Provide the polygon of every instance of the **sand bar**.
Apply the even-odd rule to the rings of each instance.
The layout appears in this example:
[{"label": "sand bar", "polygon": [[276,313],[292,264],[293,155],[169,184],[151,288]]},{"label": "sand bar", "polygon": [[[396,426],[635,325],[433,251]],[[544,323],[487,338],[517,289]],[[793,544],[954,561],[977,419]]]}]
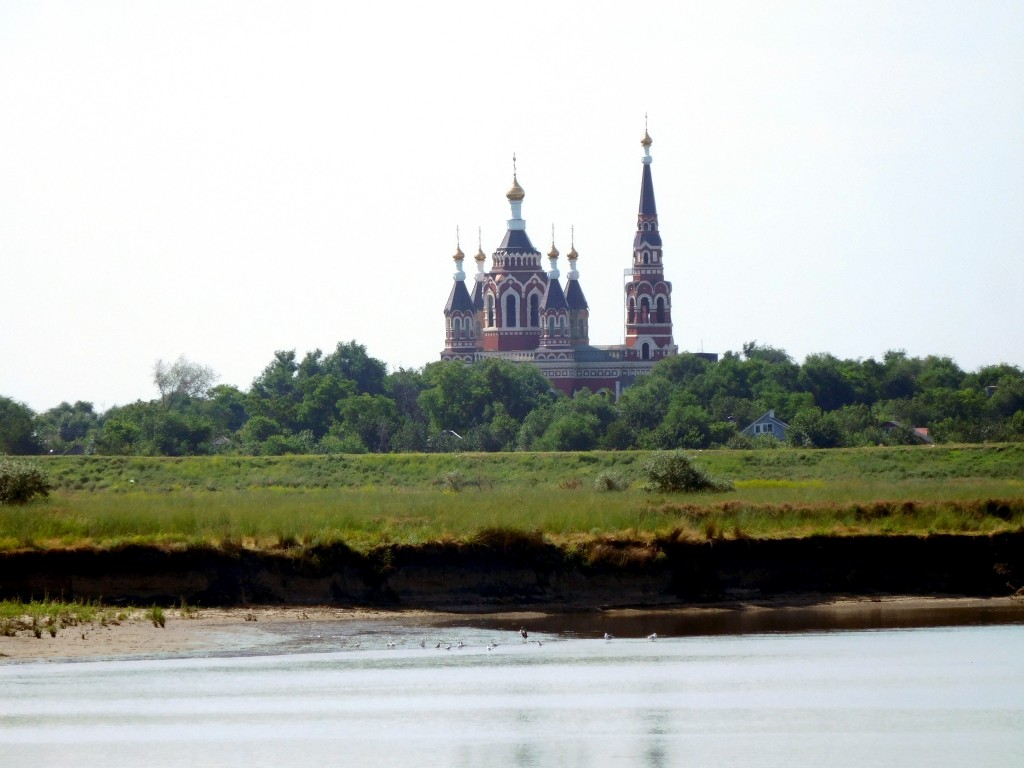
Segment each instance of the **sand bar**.
[{"label": "sand bar", "polygon": [[[555,610],[531,607],[498,613],[425,611],[364,608],[258,606],[241,608],[211,608],[185,612],[167,608],[164,627],[156,626],[141,608],[122,619],[63,627],[52,636],[44,630],[38,638],[29,627],[21,629],[13,636],[0,636],[0,664],[34,661],[77,661],[95,659],[161,658],[203,655],[245,655],[269,652],[280,637],[279,629],[313,623],[320,626],[333,623],[378,622],[438,624],[492,619],[504,623],[535,622],[568,613],[564,605]],[[944,623],[935,616],[949,616],[954,624],[958,615],[970,618],[963,623],[979,623],[977,616],[992,615],[1000,623],[1024,623],[1024,601],[1020,598],[951,598],[889,597],[880,599],[850,598],[648,608],[580,609],[603,620],[635,620],[640,616],[652,621],[669,616],[677,620],[705,621],[709,618],[742,615],[746,617],[782,616],[815,617],[817,625],[837,629],[873,628],[879,625],[898,627],[929,626]]]}]

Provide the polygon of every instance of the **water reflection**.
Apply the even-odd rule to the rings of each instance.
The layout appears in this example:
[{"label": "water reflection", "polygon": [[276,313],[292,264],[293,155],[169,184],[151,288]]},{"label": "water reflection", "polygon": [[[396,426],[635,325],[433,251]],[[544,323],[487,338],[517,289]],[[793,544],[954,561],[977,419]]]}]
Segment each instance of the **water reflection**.
[{"label": "water reflection", "polygon": [[[946,766],[1015,764],[1024,750],[1024,624],[847,632],[671,636],[671,617],[629,617],[614,626],[617,639],[608,643],[595,637],[609,628],[604,616],[561,633],[541,621],[530,633],[544,644],[524,643],[517,633],[522,621],[442,624],[368,622],[358,626],[314,628],[337,649],[315,653],[302,644],[309,628],[299,624],[294,635],[281,634],[279,649],[293,643],[304,652],[245,657],[0,665],[0,737],[5,763],[132,768],[142,759],[166,766],[254,766],[292,764],[525,767],[554,765],[656,767],[682,765],[826,765],[848,768],[872,764]],[[440,649],[419,641],[428,637],[463,639],[463,648]],[[654,629],[667,636],[653,643],[642,638]]]}]

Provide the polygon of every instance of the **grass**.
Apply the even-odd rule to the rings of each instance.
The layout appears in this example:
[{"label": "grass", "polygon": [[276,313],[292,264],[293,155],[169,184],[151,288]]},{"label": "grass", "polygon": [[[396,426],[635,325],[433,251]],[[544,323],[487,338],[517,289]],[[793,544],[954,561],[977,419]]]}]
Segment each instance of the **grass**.
[{"label": "grass", "polygon": [[[44,457],[39,462],[56,488],[47,501],[0,510],[0,551],[148,544],[167,548],[212,546],[292,551],[339,542],[364,552],[382,545],[470,540],[483,529],[537,532],[556,544],[605,537],[649,539],[669,535],[700,539],[731,537],[769,538],[898,533],[991,533],[1024,527],[1024,444],[852,449],[846,450],[702,451],[693,454],[697,466],[734,483],[734,490],[720,494],[666,494],[647,491],[641,466],[648,453],[628,452],[153,458],[127,457]],[[600,493],[600,476],[617,476],[628,489],[617,493]]]},{"label": "grass", "polygon": [[8,600],[0,601],[0,636],[13,636],[22,631],[32,631],[35,637],[40,638],[45,630],[51,637],[62,629],[100,622],[103,625],[117,623],[127,617],[124,609],[116,609],[89,602],[69,602],[48,598],[23,602],[19,600]]}]

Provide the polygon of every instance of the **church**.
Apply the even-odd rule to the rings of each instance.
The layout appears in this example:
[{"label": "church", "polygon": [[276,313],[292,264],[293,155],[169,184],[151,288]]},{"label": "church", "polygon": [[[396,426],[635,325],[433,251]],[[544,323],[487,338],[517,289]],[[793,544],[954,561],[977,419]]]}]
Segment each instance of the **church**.
[{"label": "church", "polygon": [[608,346],[591,345],[588,328],[589,308],[577,268],[579,255],[572,245],[565,257],[569,265],[564,284],[560,282],[559,253],[552,242],[547,269],[527,233],[521,209],[526,195],[515,174],[506,196],[512,211],[504,238],[491,257],[491,269],[486,271],[482,247],[475,253],[476,269],[472,289],[467,287],[462,248],[456,249],[454,283],[444,309],[445,323],[445,346],[440,359],[472,362],[492,357],[534,364],[554,387],[569,395],[586,387],[593,392],[606,388],[617,396],[660,360],[675,353],[672,318],[672,286],[664,277],[663,256],[651,167],[651,137],[646,130],[641,143],[643,150],[640,198],[631,269],[626,271],[624,306],[624,344]]}]

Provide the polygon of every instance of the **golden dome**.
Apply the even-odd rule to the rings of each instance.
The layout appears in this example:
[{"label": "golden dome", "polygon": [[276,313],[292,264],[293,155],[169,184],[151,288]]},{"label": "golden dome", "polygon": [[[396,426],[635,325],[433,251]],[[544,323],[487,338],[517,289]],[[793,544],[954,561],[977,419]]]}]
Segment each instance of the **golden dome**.
[{"label": "golden dome", "polygon": [[548,257],[552,259],[557,259],[559,255],[559,251],[557,249],[553,241],[552,243],[551,249],[548,254]]},{"label": "golden dome", "polygon": [[506,194],[506,198],[510,201],[521,201],[525,198],[525,193],[523,189],[518,183],[516,175],[514,173],[513,183]]},{"label": "golden dome", "polygon": [[461,248],[457,246],[457,250],[453,256],[453,260],[457,262],[461,262],[464,258],[464,254],[461,250]]},{"label": "golden dome", "polygon": [[483,262],[487,259],[482,249],[482,247],[478,247],[478,250],[474,258],[478,262]]},{"label": "golden dome", "polygon": [[578,260],[578,254],[574,246],[571,246],[570,250],[567,254],[567,258],[570,260]]},{"label": "golden dome", "polygon": [[642,146],[647,147],[651,146],[653,142],[648,132],[645,128],[645,134],[641,142]]}]

